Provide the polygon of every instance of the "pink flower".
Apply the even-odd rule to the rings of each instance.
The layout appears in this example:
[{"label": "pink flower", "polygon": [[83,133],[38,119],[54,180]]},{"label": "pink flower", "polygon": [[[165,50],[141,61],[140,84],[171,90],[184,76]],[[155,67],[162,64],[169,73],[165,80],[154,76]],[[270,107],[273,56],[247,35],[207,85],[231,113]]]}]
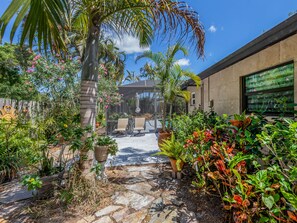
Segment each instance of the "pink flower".
[{"label": "pink flower", "polygon": [[41,59],[41,55],[36,55],[33,59],[33,61],[35,61],[39,59],[40,57]]},{"label": "pink flower", "polygon": [[105,109],[108,109],[109,106],[107,105],[106,104]]}]

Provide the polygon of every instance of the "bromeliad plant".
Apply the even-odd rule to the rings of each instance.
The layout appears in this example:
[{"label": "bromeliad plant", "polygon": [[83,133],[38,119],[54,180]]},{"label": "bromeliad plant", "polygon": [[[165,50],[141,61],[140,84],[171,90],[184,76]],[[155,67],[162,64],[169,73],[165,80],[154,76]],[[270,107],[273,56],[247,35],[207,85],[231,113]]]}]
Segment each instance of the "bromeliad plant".
[{"label": "bromeliad plant", "polygon": [[176,140],[174,135],[172,132],[171,139],[166,140],[165,139],[161,145],[160,149],[161,151],[155,154],[158,155],[163,155],[168,157],[171,161],[172,167],[174,170],[181,171],[185,161],[185,155],[184,151],[183,144],[182,144]]}]

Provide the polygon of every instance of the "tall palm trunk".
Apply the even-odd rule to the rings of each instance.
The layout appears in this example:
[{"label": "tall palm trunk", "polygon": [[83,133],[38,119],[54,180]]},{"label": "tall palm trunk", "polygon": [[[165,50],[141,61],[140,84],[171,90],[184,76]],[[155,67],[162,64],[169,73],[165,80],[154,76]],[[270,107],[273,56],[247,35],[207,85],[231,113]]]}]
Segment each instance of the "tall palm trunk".
[{"label": "tall palm trunk", "polygon": [[[80,109],[81,127],[91,126],[93,131],[95,130],[96,114],[96,107],[98,87],[98,46],[100,30],[96,24],[96,17],[89,23],[88,37],[86,43],[86,48],[84,54],[83,62],[82,66],[81,83],[80,105]],[[82,176],[86,178],[93,175],[90,170],[92,166],[94,158],[94,152],[84,147],[80,153],[80,168],[82,172]],[[92,135],[92,130],[84,136],[83,140]]]},{"label": "tall palm trunk", "polygon": [[170,104],[169,116],[170,120],[172,119],[173,105],[172,101]]},{"label": "tall palm trunk", "polygon": [[163,123],[162,127],[162,131],[165,132],[166,130],[166,121],[167,107],[167,103],[164,99],[163,108],[162,123]]}]

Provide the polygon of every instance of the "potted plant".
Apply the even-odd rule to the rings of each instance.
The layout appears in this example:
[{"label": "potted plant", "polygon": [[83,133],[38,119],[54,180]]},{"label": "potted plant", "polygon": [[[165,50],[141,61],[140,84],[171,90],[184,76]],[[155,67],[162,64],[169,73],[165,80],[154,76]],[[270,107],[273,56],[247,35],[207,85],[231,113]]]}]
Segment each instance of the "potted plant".
[{"label": "potted plant", "polygon": [[118,146],[116,141],[110,137],[108,136],[99,136],[97,139],[97,141],[95,147],[95,159],[99,162],[103,162],[107,160],[108,154],[113,155],[115,155],[118,150]]},{"label": "potted plant", "polygon": [[181,171],[184,165],[185,159],[184,149],[182,144],[176,140],[174,135],[172,132],[171,137],[172,138],[163,141],[160,148],[161,151],[155,154],[158,155],[162,155],[167,156],[170,160],[171,165],[173,172],[175,172],[176,173]]}]

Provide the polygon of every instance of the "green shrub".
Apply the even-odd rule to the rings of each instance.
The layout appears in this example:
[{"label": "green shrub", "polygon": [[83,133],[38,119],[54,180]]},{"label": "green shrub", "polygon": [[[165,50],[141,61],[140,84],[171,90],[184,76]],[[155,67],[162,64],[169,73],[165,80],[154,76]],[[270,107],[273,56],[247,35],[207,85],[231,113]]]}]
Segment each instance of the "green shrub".
[{"label": "green shrub", "polygon": [[32,139],[30,132],[30,124],[23,124],[17,121],[8,122],[4,120],[0,120],[0,182],[10,180],[16,177],[18,170],[28,162],[28,159],[34,155],[34,139]]},{"label": "green shrub", "polygon": [[[233,126],[228,120],[227,116],[220,117],[214,114],[201,116],[200,114],[196,117],[176,117],[177,122],[180,127],[175,129],[175,133],[184,143],[186,159],[196,170],[196,179],[194,179],[193,184],[200,189],[213,190],[214,187],[220,195],[225,209],[232,211],[233,220],[237,223],[250,222],[292,222],[297,216],[297,183],[296,179],[297,175],[297,141],[296,143],[297,122],[289,119],[278,120],[272,123],[268,123],[264,117],[253,115],[247,117],[245,114],[234,116],[237,121],[240,121],[239,125]],[[182,132],[184,128],[188,136],[186,137]],[[187,127],[188,126],[193,132],[188,132]],[[182,121],[184,119],[186,124],[183,126]],[[197,119],[200,123],[194,124]]]}]

